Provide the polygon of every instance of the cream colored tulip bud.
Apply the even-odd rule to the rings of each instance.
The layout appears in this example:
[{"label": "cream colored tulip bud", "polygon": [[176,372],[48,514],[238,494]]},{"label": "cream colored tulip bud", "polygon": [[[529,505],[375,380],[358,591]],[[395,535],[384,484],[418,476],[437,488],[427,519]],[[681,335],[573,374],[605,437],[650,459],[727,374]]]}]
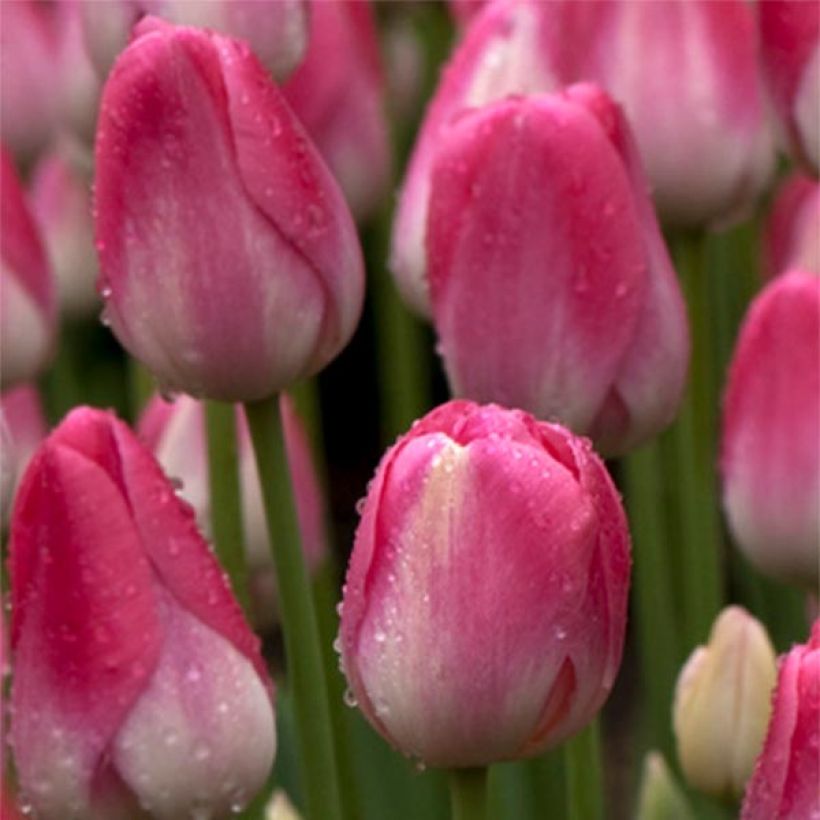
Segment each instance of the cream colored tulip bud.
[{"label": "cream colored tulip bud", "polygon": [[266,806],[265,815],[265,820],[302,820],[302,817],[293,805],[286,793],[282,789],[277,789]]},{"label": "cream colored tulip bud", "polygon": [[636,820],[694,820],[694,815],[683,791],[670,771],[662,754],[656,751],[650,751],[644,759],[643,770]]},{"label": "cream colored tulip bud", "polygon": [[732,606],[723,610],[713,626],[707,645],[696,648],[681,671],[676,687],[673,716],[679,761],[684,775],[691,786],[711,796],[731,799],[740,797],[762,746],[771,710],[771,694],[776,678],[776,656],[763,626],[741,607]]}]

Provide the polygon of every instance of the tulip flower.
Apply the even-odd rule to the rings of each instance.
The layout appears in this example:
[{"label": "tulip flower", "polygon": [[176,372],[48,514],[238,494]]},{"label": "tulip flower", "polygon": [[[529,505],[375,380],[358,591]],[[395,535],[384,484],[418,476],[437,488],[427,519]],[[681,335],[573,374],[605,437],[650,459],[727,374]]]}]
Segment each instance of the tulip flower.
[{"label": "tulip flower", "polygon": [[463,114],[442,139],[432,178],[427,236],[434,321],[453,394],[523,408],[541,418],[556,419],[591,438],[605,454],[623,453],[660,431],[673,419],[680,400],[688,359],[687,325],[680,291],[652,209],[627,127],[616,106],[594,86],[581,85],[555,96],[517,97]]},{"label": "tulip flower", "polygon": [[62,152],[56,151],[42,158],[35,171],[30,192],[31,209],[40,229],[56,279],[60,308],[64,315],[73,318],[86,316],[98,309],[99,299],[94,286],[97,273],[96,251],[94,247],[90,184]]},{"label": "tulip flower", "polygon": [[809,641],[804,645],[798,645],[780,659],[777,684],[773,701],[773,711],[764,747],[747,788],[740,820],[779,820],[820,817],[820,789],[817,782],[820,769],[820,621],[815,621]]},{"label": "tulip flower", "polygon": [[105,4],[92,0],[81,0],[85,41],[89,55],[101,78],[107,76],[117,56],[126,46],[133,28],[145,14],[156,15],[172,23],[203,27],[246,41],[263,64],[279,80],[284,79],[300,61],[307,46],[307,0],[106,0]]},{"label": "tulip flower", "polygon": [[732,361],[724,400],[722,453],[723,499],[731,530],[742,552],[764,573],[816,592],[818,586],[820,558],[820,387],[820,280],[816,275],[793,270],[773,280],[753,302],[742,327]]},{"label": "tulip flower", "polygon": [[769,278],[790,269],[800,269],[820,275],[820,183],[806,176],[795,174],[786,180],[780,188],[767,223],[764,238],[764,274]]},{"label": "tulip flower", "polygon": [[635,820],[673,820],[693,820],[694,815],[685,795],[667,766],[662,754],[656,751],[651,751],[644,758],[643,771]]},{"label": "tulip flower", "polygon": [[282,89],[284,96],[311,136],[339,183],[355,216],[360,220],[370,216],[386,193],[390,171],[390,147],[385,111],[385,83],[375,23],[370,3],[359,0],[338,0],[334,2],[315,0],[310,5],[309,45],[304,59]]},{"label": "tulip flower", "polygon": [[633,130],[662,221],[677,226],[689,228],[728,221],[750,208],[767,184],[774,169],[774,141],[767,115],[764,86],[759,68],[759,45],[753,6],[743,0],[672,0],[668,2],[639,2],[620,0],[612,3],[579,3],[578,15],[589,17],[579,29],[585,41],[578,37],[562,47],[582,52],[581,78],[596,81],[622,105]]},{"label": "tulip flower", "polygon": [[402,752],[434,766],[471,767],[533,755],[564,740],[589,722],[606,699],[618,671],[624,635],[629,577],[629,535],[619,497],[603,465],[587,443],[560,426],[541,422],[520,411],[453,400],[429,413],[386,453],[368,490],[347,574],[341,617],[340,644],[342,663],[352,693],[372,726]]},{"label": "tulip flower", "polygon": [[764,627],[741,607],[734,606],[725,608],[714,623],[707,646],[696,647],[678,677],[673,710],[674,726],[681,768],[689,784],[707,794],[720,798],[740,799],[762,747],[771,710],[770,701],[776,678],[776,655]]},{"label": "tulip flower", "polygon": [[219,35],[150,19],[139,25],[137,38],[116,62],[104,89],[96,145],[95,210],[101,274],[100,284],[112,330],[130,353],[147,365],[166,390],[231,401],[259,400],[324,367],[348,341],[358,321],[363,297],[363,263],[353,221],[334,180],[260,63],[244,44]]},{"label": "tulip flower", "polygon": [[794,155],[817,174],[820,167],[820,8],[817,3],[800,0],[763,0],[759,5],[759,19],[764,61],[772,99],[786,138]]},{"label": "tulip flower", "polygon": [[0,281],[0,383],[4,389],[11,385],[34,379],[47,365],[52,353],[56,331],[56,308],[55,287],[40,236],[28,208],[22,188],[11,160],[5,150],[0,150],[0,255],[3,269]]},{"label": "tulip flower", "polygon": [[[171,403],[156,395],[143,412],[137,430],[167,474],[179,482],[179,495],[193,506],[200,528],[207,533],[211,531],[208,461],[203,404],[183,395]],[[255,622],[259,627],[268,626],[275,611],[275,580],[257,469],[246,424],[241,411],[237,411],[240,480],[242,496],[242,513]],[[280,398],[286,447],[291,471],[302,543],[308,567],[316,571],[328,553],[324,530],[324,514],[322,494],[312,460],[309,441],[290,397],[284,394]]]},{"label": "tulip flower", "polygon": [[242,807],[265,782],[276,748],[270,683],[259,650],[259,642],[247,626],[218,563],[197,530],[191,511],[176,498],[172,484],[130,430],[110,413],[82,407],[71,412],[43,444],[28,468],[17,496],[11,529],[12,645],[14,668],[11,738],[20,786],[38,818],[134,815],[139,806],[156,817],[223,816]]}]

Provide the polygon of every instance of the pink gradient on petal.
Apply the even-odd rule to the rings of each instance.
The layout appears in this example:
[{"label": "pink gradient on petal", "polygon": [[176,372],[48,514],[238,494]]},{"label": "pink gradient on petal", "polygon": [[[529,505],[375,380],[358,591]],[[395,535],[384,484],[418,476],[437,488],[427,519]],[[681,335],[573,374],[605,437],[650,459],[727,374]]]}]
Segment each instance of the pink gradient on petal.
[{"label": "pink gradient on petal", "polygon": [[775,199],[765,229],[763,240],[764,278],[769,279],[792,268],[804,270],[820,275],[820,183],[807,176],[795,173],[782,184]]}]

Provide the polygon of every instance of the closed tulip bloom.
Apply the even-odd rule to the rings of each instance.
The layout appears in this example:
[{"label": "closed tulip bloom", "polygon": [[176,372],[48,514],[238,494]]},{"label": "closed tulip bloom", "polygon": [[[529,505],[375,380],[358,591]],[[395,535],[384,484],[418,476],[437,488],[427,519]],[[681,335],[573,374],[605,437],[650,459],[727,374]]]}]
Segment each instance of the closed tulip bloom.
[{"label": "closed tulip bloom", "polygon": [[753,302],[742,327],[733,357],[724,400],[722,454],[723,500],[731,530],[739,547],[761,571],[776,578],[817,592],[820,565],[820,334],[820,277],[794,270],[774,279]]},{"label": "closed tulip bloom", "polygon": [[794,155],[816,174],[820,168],[820,7],[817,3],[800,0],[762,0],[759,4],[759,19],[764,61],[771,96],[785,136]]},{"label": "closed tulip bloom", "polygon": [[11,385],[34,379],[48,363],[53,351],[56,329],[56,301],[55,286],[42,241],[25,199],[24,193],[11,160],[5,150],[0,150],[0,257],[2,263],[2,277],[0,281],[0,385],[4,390]]},{"label": "closed tulip bloom", "polygon": [[335,181],[260,63],[244,44],[216,34],[147,19],[138,30],[140,34],[118,60],[104,88],[96,146],[95,208],[102,291],[111,327],[123,345],[152,371],[166,389],[231,401],[259,400],[324,367],[349,340],[360,316],[363,294],[363,263],[353,221]]},{"label": "closed tulip bloom", "polygon": [[625,452],[663,429],[677,413],[688,361],[687,324],[681,294],[647,194],[645,183],[626,124],[616,106],[594,86],[578,85],[560,95],[514,98],[463,114],[442,140],[432,178],[427,240],[434,319],[450,384],[456,395],[523,408],[542,419],[554,419],[593,439],[598,450],[608,455]]},{"label": "closed tulip bloom", "polygon": [[309,45],[304,59],[282,89],[285,97],[309,133],[340,184],[354,215],[359,219],[369,217],[385,195],[390,175],[390,146],[385,110],[385,82],[375,22],[370,4],[361,0],[313,1],[310,6],[310,30]]},{"label": "closed tulip bloom", "polygon": [[820,275],[820,183],[802,174],[794,174],[781,185],[767,222],[764,238],[764,275],[769,278],[791,269],[800,269]]},{"label": "closed tulip bloom", "polygon": [[717,798],[740,799],[762,747],[770,715],[771,694],[776,680],[776,658],[774,650],[763,626],[742,608],[733,606],[724,609],[714,623],[707,645],[698,647],[690,656],[678,679],[673,708],[673,719],[680,765],[689,785]]},{"label": "closed tulip bloom", "polygon": [[432,766],[469,767],[534,755],[563,741],[587,724],[605,701],[619,668],[624,634],[630,565],[629,536],[620,499],[603,465],[586,442],[557,425],[540,422],[520,411],[453,400],[429,413],[386,453],[368,490],[347,573],[340,628],[341,659],[350,688],[367,719],[395,748]]},{"label": "closed tulip bloom", "polygon": [[105,4],[93,0],[81,0],[84,33],[87,50],[101,78],[106,77],[119,53],[126,47],[135,24],[146,14],[156,15],[172,23],[203,27],[246,41],[267,69],[279,80],[284,79],[300,61],[307,45],[308,19],[306,0],[106,0]]},{"label": "closed tulip bloom", "polygon": [[812,820],[820,816],[820,788],[818,784],[820,769],[820,620],[815,622],[807,644],[794,646],[779,662],[778,677],[772,707],[773,712],[764,746],[747,789],[740,820]]},{"label": "closed tulip bloom", "polygon": [[768,181],[774,168],[774,143],[765,105],[765,93],[759,66],[759,44],[753,6],[743,0],[670,0],[666,2],[637,2],[633,0],[605,3],[582,3],[578,13],[589,15],[586,41],[577,40],[570,46],[584,53],[582,75],[601,84],[624,108],[637,141],[661,220],[674,226],[693,227],[724,222],[749,209]]},{"label": "closed tulip bloom", "polygon": [[99,297],[96,291],[97,261],[94,245],[90,184],[83,175],[71,162],[64,152],[54,151],[42,159],[36,168],[30,192],[31,207],[41,232],[56,279],[60,309],[65,316],[72,318],[87,316],[99,308]]},{"label": "closed tulip bloom", "polygon": [[259,650],[259,642],[247,626],[218,563],[197,530],[191,511],[176,498],[172,484],[130,430],[110,413],[82,407],[71,412],[35,455],[18,493],[11,530],[12,644],[14,667],[11,738],[20,785],[38,818],[133,816],[140,807],[156,817],[223,816],[245,805],[266,780],[275,752],[275,729],[270,684]]}]

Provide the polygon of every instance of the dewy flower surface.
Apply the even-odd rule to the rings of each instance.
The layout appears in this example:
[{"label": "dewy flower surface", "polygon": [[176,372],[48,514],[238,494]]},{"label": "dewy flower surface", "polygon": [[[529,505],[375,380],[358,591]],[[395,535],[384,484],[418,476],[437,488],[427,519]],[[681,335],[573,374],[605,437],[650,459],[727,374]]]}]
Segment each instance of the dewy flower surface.
[{"label": "dewy flower surface", "polygon": [[593,717],[608,695],[619,667],[624,634],[630,559],[628,532],[620,500],[603,466],[586,442],[557,425],[538,422],[523,412],[453,400],[422,418],[383,458],[367,496],[347,576],[340,633],[343,665],[352,691],[371,724],[401,751],[436,766],[475,766],[535,754],[577,732]]},{"label": "dewy flower surface", "polygon": [[41,446],[28,468],[17,495],[11,530],[10,562],[13,610],[11,643],[14,669],[11,736],[20,786],[38,817],[50,820],[95,816],[132,816],[140,806],[159,818],[174,820],[198,810],[202,816],[220,816],[246,804],[265,781],[275,753],[275,731],[270,684],[256,638],[246,624],[219,565],[196,528],[192,511],[176,497],[173,486],[127,426],[102,410],[75,409]]}]

